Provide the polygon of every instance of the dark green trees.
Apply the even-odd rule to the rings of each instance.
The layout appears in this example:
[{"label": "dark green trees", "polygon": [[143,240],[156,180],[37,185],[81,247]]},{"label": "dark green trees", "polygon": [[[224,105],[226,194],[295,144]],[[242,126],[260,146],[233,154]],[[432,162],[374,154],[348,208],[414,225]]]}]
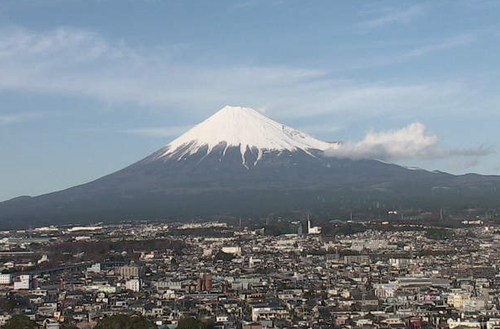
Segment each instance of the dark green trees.
[{"label": "dark green trees", "polygon": [[124,315],[115,315],[104,319],[99,322],[96,329],[156,329],[156,326],[152,322],[145,318],[141,317],[132,316]]},{"label": "dark green trees", "polygon": [[189,317],[183,319],[179,321],[177,329],[211,329],[214,327],[212,323],[209,323],[205,322]]},{"label": "dark green trees", "polygon": [[23,315],[14,315],[3,327],[3,329],[33,329],[37,328],[36,322],[29,319],[27,316]]}]

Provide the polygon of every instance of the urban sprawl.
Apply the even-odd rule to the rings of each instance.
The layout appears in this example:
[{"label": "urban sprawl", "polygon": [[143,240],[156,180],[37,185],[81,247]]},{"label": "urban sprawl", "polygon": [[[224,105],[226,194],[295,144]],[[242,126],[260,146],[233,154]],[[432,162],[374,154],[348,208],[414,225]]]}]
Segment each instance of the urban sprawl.
[{"label": "urban sprawl", "polygon": [[191,224],[152,222],[109,224],[95,224],[91,226],[55,226],[0,232],[0,326],[7,328],[14,321],[28,320],[37,328],[105,328],[103,321],[141,320],[150,328],[213,328],[228,329],[299,328],[441,328],[458,329],[463,328],[500,329],[500,227],[490,218],[473,216],[446,226],[440,220],[348,221],[331,221],[307,220],[288,222],[277,221],[258,224],[197,221]]}]

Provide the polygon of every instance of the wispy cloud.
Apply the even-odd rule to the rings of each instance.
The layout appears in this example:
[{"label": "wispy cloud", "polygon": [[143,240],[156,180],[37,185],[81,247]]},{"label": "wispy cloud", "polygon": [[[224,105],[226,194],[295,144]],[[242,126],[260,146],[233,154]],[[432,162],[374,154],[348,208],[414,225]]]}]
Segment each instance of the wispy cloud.
[{"label": "wispy cloud", "polygon": [[360,26],[366,28],[378,28],[383,27],[387,25],[394,24],[406,24],[410,22],[417,17],[422,15],[424,12],[424,5],[413,4],[408,6],[388,7],[374,7],[372,6],[365,8],[364,13],[369,15],[373,17],[361,23]]},{"label": "wispy cloud", "polygon": [[345,67],[340,71],[359,70],[388,66],[409,62],[417,58],[430,55],[455,51],[458,48],[464,48],[472,44],[478,40],[478,35],[474,33],[467,33],[436,40],[427,40],[423,42],[420,40],[417,42],[404,42],[396,44],[388,42],[377,42],[370,44],[359,45],[352,49],[361,48],[396,48],[393,52],[387,55],[381,56],[374,55],[369,58],[357,63],[354,59],[352,64]]},{"label": "wispy cloud", "polygon": [[253,8],[258,7],[262,5],[279,5],[283,3],[283,0],[240,0],[236,1],[233,1],[230,6],[229,8],[233,10],[240,10]]},{"label": "wispy cloud", "polygon": [[458,169],[469,169],[475,167],[479,164],[479,160],[478,157],[473,157],[469,159],[454,159],[450,160],[447,162],[447,166],[451,169],[455,170]]},{"label": "wispy cloud", "polygon": [[500,6],[500,1],[496,0],[461,0],[456,2],[459,4],[464,5],[469,7],[470,8],[496,8]]},{"label": "wispy cloud", "polygon": [[121,130],[121,132],[137,135],[155,137],[174,137],[179,135],[187,131],[192,126],[168,126],[164,127],[146,127],[129,129],[125,130]]},{"label": "wispy cloud", "polygon": [[320,123],[318,124],[302,125],[297,127],[300,129],[300,130],[313,135],[328,133],[332,133],[340,131],[346,128],[342,125],[338,124],[324,123]]},{"label": "wispy cloud", "polygon": [[430,53],[454,48],[469,45],[477,39],[477,36],[473,34],[464,34],[439,42],[432,43],[430,44],[415,48],[399,56],[403,58],[409,58],[421,56]]},{"label": "wispy cloud", "polygon": [[[116,43],[110,42],[97,33],[79,29],[60,28],[47,31],[35,31],[23,29],[0,30],[0,89],[72,95],[97,99],[111,103],[130,103],[142,106],[193,112],[219,108],[226,104],[240,104],[257,108],[264,108],[275,116],[287,117],[310,116],[328,113],[348,113],[350,117],[360,116],[368,117],[401,111],[401,104],[405,104],[405,111],[425,111],[448,110],[461,97],[467,98],[467,88],[454,81],[412,84],[377,82],[364,82],[342,79],[322,70],[285,66],[196,64],[183,62],[178,49],[168,49],[162,48],[144,51],[130,47],[123,41]],[[422,49],[411,56],[431,50]]]},{"label": "wispy cloud", "polygon": [[500,162],[497,162],[493,167],[493,171],[496,172],[500,172]]},{"label": "wispy cloud", "polygon": [[[346,142],[325,151],[325,155],[342,158],[361,159],[396,160],[417,159],[434,159],[456,157],[465,157],[469,158],[468,163],[472,160],[477,164],[477,158],[489,155],[495,152],[493,149],[482,146],[476,148],[466,149],[445,149],[440,147],[438,143],[439,139],[436,135],[429,132],[423,123],[415,122],[401,129],[384,131],[379,132],[371,131],[367,133],[363,140],[356,142]],[[452,163],[460,163],[456,161]]]},{"label": "wispy cloud", "polygon": [[258,6],[262,3],[261,2],[260,0],[245,0],[243,1],[236,1],[231,4],[230,8],[236,10],[242,9],[253,8]]},{"label": "wispy cloud", "polygon": [[25,112],[23,113],[1,114],[0,115],[0,125],[3,125],[17,123],[28,121],[38,118],[43,114],[41,113],[37,113]]}]

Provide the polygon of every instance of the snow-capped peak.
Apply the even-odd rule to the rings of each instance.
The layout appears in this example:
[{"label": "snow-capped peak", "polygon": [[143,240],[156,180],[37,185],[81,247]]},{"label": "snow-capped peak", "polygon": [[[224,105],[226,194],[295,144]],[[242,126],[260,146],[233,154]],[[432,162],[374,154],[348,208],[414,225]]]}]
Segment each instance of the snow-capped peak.
[{"label": "snow-capped peak", "polygon": [[290,127],[281,124],[250,108],[242,107],[226,106],[173,141],[165,147],[165,152],[160,157],[172,156],[181,159],[186,156],[196,153],[202,148],[207,147],[207,154],[211,152],[216,146],[225,145],[224,154],[228,147],[239,147],[244,165],[245,165],[245,154],[248,150],[253,151],[258,150],[258,160],[264,151],[293,151],[302,150],[308,153],[310,149],[324,150],[335,145],[317,139]]}]

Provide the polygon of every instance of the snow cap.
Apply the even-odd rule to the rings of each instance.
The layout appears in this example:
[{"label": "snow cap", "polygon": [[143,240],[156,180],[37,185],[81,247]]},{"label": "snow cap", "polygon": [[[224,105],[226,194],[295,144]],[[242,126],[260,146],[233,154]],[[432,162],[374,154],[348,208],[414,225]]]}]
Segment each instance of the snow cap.
[{"label": "snow cap", "polygon": [[224,155],[228,147],[239,147],[243,160],[247,149],[253,151],[257,150],[260,158],[263,151],[281,151],[285,150],[292,151],[302,150],[307,152],[311,149],[323,151],[333,145],[320,140],[292,128],[279,123],[250,108],[238,106],[225,106],[206,120],[197,125],[167,145],[166,151],[159,157],[174,156],[180,159],[188,155],[195,154],[202,148],[207,147],[207,154],[211,152],[216,146],[225,145]]}]

